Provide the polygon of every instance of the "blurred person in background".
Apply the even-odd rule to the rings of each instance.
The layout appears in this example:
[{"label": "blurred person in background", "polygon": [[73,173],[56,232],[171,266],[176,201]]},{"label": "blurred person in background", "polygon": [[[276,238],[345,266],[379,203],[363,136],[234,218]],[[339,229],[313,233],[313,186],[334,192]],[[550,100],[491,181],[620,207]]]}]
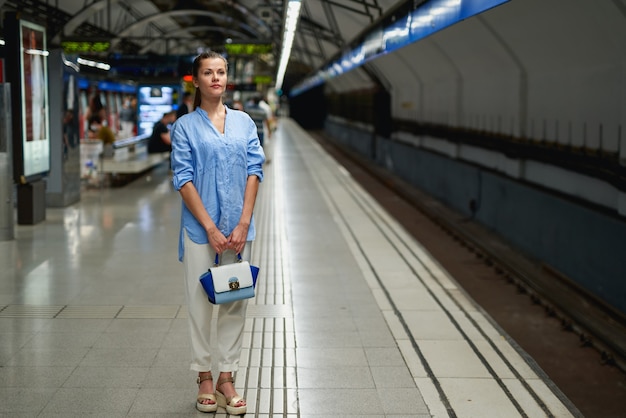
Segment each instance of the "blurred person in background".
[{"label": "blurred person in background", "polygon": [[193,97],[191,93],[187,91],[186,90],[183,94],[182,102],[180,106],[178,108],[176,113],[176,117],[177,119],[188,113],[190,113],[193,109]]},{"label": "blurred person in background", "polygon": [[89,122],[89,132],[88,137],[91,139],[98,139],[102,141],[104,145],[111,145],[115,142],[116,138],[113,132],[104,122],[102,118],[102,114],[99,112],[90,116]]},{"label": "blurred person in background", "polygon": [[136,116],[134,108],[132,106],[131,97],[126,97],[123,102],[122,108],[119,115],[120,121],[120,130],[119,134],[120,138],[127,138],[133,136],[135,125]]},{"label": "blurred person in background", "polygon": [[260,106],[261,96],[255,95],[249,100],[244,108],[244,111],[247,112],[255,123],[257,128],[257,132],[261,145],[264,146],[265,139],[270,137],[270,133],[269,124],[269,120],[267,112]]},{"label": "blurred person in background", "polygon": [[238,110],[244,110],[244,106],[242,101],[241,100],[241,93],[238,91],[236,91],[233,95],[233,97],[232,108]]},{"label": "blurred person in background", "polygon": [[176,111],[172,110],[163,114],[162,118],[154,125],[152,133],[148,143],[148,153],[151,154],[169,152],[171,152],[172,147],[171,146],[170,129],[171,125],[176,121]]}]

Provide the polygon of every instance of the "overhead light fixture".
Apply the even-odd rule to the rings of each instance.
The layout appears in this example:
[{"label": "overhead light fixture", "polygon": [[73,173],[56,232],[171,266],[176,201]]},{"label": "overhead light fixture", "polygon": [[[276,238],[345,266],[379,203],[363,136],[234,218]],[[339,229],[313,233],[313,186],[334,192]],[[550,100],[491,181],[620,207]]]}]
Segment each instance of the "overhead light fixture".
[{"label": "overhead light fixture", "polygon": [[111,67],[110,65],[105,63],[99,62],[82,58],[78,57],[80,58],[77,58],[77,63],[81,65],[85,65],[91,67],[97,68],[105,71],[109,71]]},{"label": "overhead light fixture", "polygon": [[61,54],[63,64],[73,69],[77,72],[80,72],[80,66],[69,60],[68,60],[64,53]]},{"label": "overhead light fixture", "polygon": [[289,60],[300,12],[301,4],[301,0],[289,0],[285,21],[285,30],[283,35],[283,39],[281,55],[276,78],[276,83],[275,90],[281,90],[287,65]]},{"label": "overhead light fixture", "polygon": [[24,49],[24,53],[31,55],[49,56],[49,51],[47,51],[36,49]]}]

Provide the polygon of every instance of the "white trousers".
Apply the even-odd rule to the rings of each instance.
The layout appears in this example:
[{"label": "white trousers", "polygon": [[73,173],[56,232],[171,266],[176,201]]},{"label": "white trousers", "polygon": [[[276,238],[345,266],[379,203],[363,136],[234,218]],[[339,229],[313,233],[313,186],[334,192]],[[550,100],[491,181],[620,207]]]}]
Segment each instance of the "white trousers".
[{"label": "white trousers", "polygon": [[[199,280],[200,275],[207,271],[214,263],[215,252],[209,244],[195,244],[184,232],[184,275],[191,347],[191,370],[199,372],[212,371],[213,366],[217,366],[219,372],[237,372],[242,346],[246,312],[248,299],[220,305],[211,304]],[[229,264],[236,261],[236,254],[232,251],[226,251],[220,257],[220,264]],[[248,240],[241,255],[244,260],[250,261],[252,242]],[[215,329],[212,329],[214,308],[218,310]]]}]

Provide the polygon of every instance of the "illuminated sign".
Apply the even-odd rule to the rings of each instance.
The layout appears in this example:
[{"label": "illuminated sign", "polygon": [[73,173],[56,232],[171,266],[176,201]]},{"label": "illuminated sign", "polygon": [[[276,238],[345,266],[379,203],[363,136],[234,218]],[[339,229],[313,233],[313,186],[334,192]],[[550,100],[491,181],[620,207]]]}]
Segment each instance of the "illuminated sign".
[{"label": "illuminated sign", "polygon": [[61,42],[63,50],[66,54],[87,53],[107,52],[110,47],[110,42],[105,40],[65,40]]},{"label": "illuminated sign", "polygon": [[229,55],[249,55],[266,54],[271,53],[273,49],[271,44],[226,44],[225,49]]},{"label": "illuminated sign", "polygon": [[268,84],[272,83],[273,79],[272,76],[262,75],[257,75],[253,77],[253,82],[259,84]]},{"label": "illuminated sign", "polygon": [[307,78],[294,87],[290,92],[290,96],[295,96],[311,88],[324,83],[329,79],[351,70],[362,65],[366,62],[379,56],[392,52],[397,49],[418,41],[432,34],[461,21],[511,0],[427,0],[407,15],[399,17],[396,21],[385,27],[374,27],[362,42],[353,49],[327,64],[315,74]]}]

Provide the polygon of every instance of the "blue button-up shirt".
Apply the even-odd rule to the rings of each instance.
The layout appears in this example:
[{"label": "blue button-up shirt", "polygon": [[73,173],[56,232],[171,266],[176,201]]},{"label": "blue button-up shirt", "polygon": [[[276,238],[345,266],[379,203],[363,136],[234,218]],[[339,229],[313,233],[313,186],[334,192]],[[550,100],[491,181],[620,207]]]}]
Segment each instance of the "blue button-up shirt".
[{"label": "blue button-up shirt", "polygon": [[[248,176],[255,175],[262,181],[263,177],[262,165],[266,159],[257,135],[256,125],[245,112],[227,108],[224,134],[220,133],[211,122],[206,112],[199,107],[194,111],[181,117],[173,125],[170,133],[172,142],[171,163],[173,174],[173,186],[179,191],[185,183],[192,181],[209,215],[218,228],[225,236],[229,236],[239,222],[243,207],[244,195]],[[206,231],[183,202],[179,240],[179,261],[183,259],[184,254],[183,229],[192,241],[201,244],[209,243]],[[256,233],[253,216],[248,231],[247,241],[253,241]]]}]

